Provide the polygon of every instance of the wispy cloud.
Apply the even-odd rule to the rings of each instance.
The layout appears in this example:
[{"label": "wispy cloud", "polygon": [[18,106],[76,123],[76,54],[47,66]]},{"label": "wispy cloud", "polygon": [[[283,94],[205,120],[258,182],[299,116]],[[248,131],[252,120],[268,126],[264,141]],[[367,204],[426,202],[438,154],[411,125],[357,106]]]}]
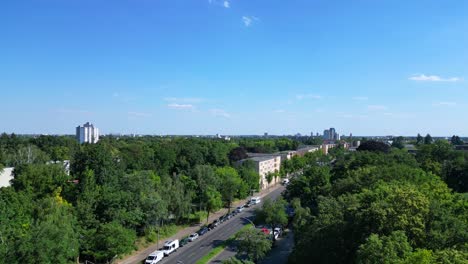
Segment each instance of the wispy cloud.
[{"label": "wispy cloud", "polygon": [[58,109],[56,109],[55,112],[63,114],[92,114],[92,112],[87,110],[76,109],[60,108]]},{"label": "wispy cloud", "polygon": [[369,99],[368,97],[360,96],[359,96],[352,97],[352,100],[359,101],[365,101]]},{"label": "wispy cloud", "polygon": [[172,109],[183,110],[190,110],[194,109],[194,106],[191,104],[186,104],[170,103],[172,104],[168,104],[168,107]]},{"label": "wispy cloud", "polygon": [[129,116],[136,117],[151,117],[152,115],[151,113],[139,112],[135,112],[131,111],[127,113]]},{"label": "wispy cloud", "polygon": [[210,113],[215,116],[218,117],[230,118],[232,116],[224,110],[222,109],[210,109]]},{"label": "wispy cloud", "polygon": [[410,77],[409,76],[409,80],[416,81],[436,82],[457,82],[462,81],[462,78],[457,77],[453,77],[445,78],[435,75],[416,74]]},{"label": "wispy cloud", "polygon": [[368,105],[368,107],[366,107],[370,110],[375,111],[379,111],[386,110],[389,109],[385,106],[383,105]]},{"label": "wispy cloud", "polygon": [[283,109],[278,109],[274,110],[274,113],[283,113],[287,112]]},{"label": "wispy cloud", "polygon": [[458,104],[455,102],[436,102],[438,103],[433,103],[433,106],[447,106],[447,107],[451,106],[455,106]]},{"label": "wispy cloud", "polygon": [[185,103],[199,103],[205,100],[203,98],[187,97],[166,97],[165,96],[164,101],[170,102]]},{"label": "wispy cloud", "polygon": [[250,27],[254,21],[258,21],[260,19],[254,16],[242,16],[242,20],[244,24],[246,27]]},{"label": "wispy cloud", "polygon": [[296,99],[298,100],[307,99],[322,99],[323,97],[319,95],[311,94],[298,94],[300,95],[296,95]]},{"label": "wispy cloud", "polygon": [[212,4],[224,7],[225,8],[230,8],[230,0],[208,0],[208,3],[211,4]]}]

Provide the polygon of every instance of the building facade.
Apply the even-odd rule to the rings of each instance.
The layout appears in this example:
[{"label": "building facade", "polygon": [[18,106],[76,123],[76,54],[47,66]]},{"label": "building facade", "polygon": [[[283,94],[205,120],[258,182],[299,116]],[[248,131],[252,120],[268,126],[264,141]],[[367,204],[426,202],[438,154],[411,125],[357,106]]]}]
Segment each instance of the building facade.
[{"label": "building facade", "polygon": [[281,156],[277,155],[273,156],[267,156],[253,157],[248,159],[251,160],[255,163],[255,167],[257,172],[260,176],[260,189],[264,189],[268,187],[277,183],[280,179],[280,177],[274,177],[270,184],[268,184],[268,182],[266,178],[267,174],[272,173],[279,173],[281,164]]},{"label": "building facade", "polygon": [[99,138],[99,129],[95,127],[94,126],[94,125],[88,122],[81,126],[76,127],[76,138],[79,142],[81,144],[85,143],[89,143],[93,144],[98,142]]}]

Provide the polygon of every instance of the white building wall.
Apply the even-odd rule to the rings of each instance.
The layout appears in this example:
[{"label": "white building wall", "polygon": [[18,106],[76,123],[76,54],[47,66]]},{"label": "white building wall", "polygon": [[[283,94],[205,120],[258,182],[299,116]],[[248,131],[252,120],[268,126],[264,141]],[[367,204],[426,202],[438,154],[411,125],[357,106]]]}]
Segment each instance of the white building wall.
[{"label": "white building wall", "polygon": [[8,167],[1,170],[0,171],[0,188],[2,187],[6,187],[10,186],[10,182],[13,178],[13,173],[14,167]]}]

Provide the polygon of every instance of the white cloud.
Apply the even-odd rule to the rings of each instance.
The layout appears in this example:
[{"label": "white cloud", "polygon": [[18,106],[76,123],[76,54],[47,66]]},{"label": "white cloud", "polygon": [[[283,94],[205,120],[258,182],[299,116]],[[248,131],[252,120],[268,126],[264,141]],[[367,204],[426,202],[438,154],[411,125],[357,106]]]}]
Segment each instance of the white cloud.
[{"label": "white cloud", "polygon": [[149,113],[139,112],[128,112],[129,117],[130,116],[137,117],[150,117],[153,115]]},{"label": "white cloud", "polygon": [[307,99],[322,99],[323,97],[319,95],[309,94],[298,94],[300,95],[296,95],[296,99],[298,100]]},{"label": "white cloud", "polygon": [[376,111],[387,110],[387,107],[383,105],[368,105],[368,109],[371,110]]},{"label": "white cloud", "polygon": [[230,118],[232,116],[224,110],[220,109],[210,109],[210,113],[215,116],[218,117]]},{"label": "white cloud", "polygon": [[189,110],[194,109],[194,106],[191,104],[186,104],[170,103],[172,104],[168,104],[168,107],[172,109],[185,110]]},{"label": "white cloud", "polygon": [[258,21],[260,19],[254,16],[242,16],[242,20],[245,26],[247,27],[251,26],[251,25],[254,21]]},{"label": "white cloud", "polygon": [[409,76],[409,80],[416,81],[421,81],[440,82],[455,82],[462,81],[462,78],[457,77],[453,77],[445,78],[435,75],[428,75],[422,74],[418,74],[410,77]]},{"label": "white cloud", "polygon": [[163,99],[168,102],[189,103],[198,103],[204,101],[204,99],[202,98],[192,98],[188,97],[184,98],[172,97],[167,97]]},{"label": "white cloud", "polygon": [[455,106],[458,104],[455,102],[436,102],[438,103],[434,103],[433,106]]},{"label": "white cloud", "polygon": [[352,97],[352,100],[360,101],[364,101],[368,100],[368,97],[360,96],[355,96],[357,97]]},{"label": "white cloud", "polygon": [[225,8],[230,8],[230,0],[208,0],[209,5],[210,4],[213,4],[219,6],[221,6]]}]

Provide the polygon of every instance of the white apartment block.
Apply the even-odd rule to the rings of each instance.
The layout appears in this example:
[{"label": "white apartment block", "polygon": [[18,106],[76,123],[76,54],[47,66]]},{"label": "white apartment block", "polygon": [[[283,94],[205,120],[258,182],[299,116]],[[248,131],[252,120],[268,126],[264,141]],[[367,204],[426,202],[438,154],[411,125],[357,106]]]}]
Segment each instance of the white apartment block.
[{"label": "white apartment block", "polygon": [[0,188],[3,187],[7,187],[11,185],[10,182],[14,178],[13,175],[14,167],[9,167],[1,169],[0,170]]},{"label": "white apartment block", "polygon": [[99,139],[99,129],[95,127],[94,126],[94,125],[88,122],[82,126],[80,126],[76,127],[76,137],[80,144],[85,143],[97,143]]},{"label": "white apartment block", "polygon": [[[281,161],[281,156],[277,155],[274,156],[264,156],[249,158],[250,160],[254,161],[256,168],[257,173],[260,175],[260,189],[264,189],[268,187],[269,187],[268,182],[266,178],[267,173],[276,173],[280,171]],[[273,185],[277,183],[280,179],[279,175],[276,179],[274,177],[270,185]]]}]

